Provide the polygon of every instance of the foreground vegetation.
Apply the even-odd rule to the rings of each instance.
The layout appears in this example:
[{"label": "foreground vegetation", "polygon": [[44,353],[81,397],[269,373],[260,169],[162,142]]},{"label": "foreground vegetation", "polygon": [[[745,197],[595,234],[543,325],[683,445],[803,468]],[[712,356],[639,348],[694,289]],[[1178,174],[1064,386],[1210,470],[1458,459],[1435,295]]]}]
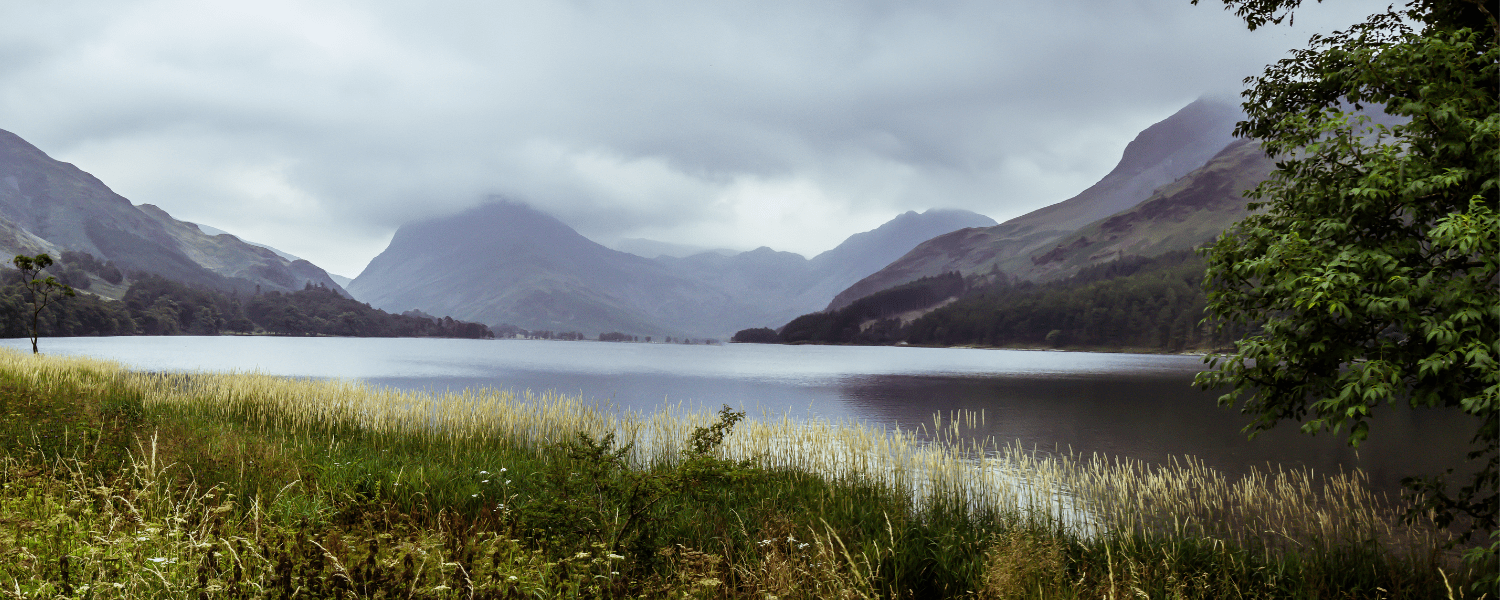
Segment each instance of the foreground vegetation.
[{"label": "foreground vegetation", "polygon": [[1398,524],[1402,506],[1369,494],[1359,473],[1320,477],[1300,471],[1263,472],[1234,482],[1191,460],[1164,467],[1095,458],[1052,456],[958,442],[977,414],[938,418],[923,432],[889,432],[857,425],[742,418],[727,409],[716,415],[677,410],[637,417],[597,410],[576,398],[478,390],[439,396],[374,388],[347,382],[299,381],[254,375],[132,373],[110,363],[3,352],[0,360],[0,595],[25,598],[268,597],[426,598],[595,597],[764,598],[976,597],[987,598],[1474,598],[1469,583],[1495,565],[1462,565],[1444,544],[1451,536],[1428,523]]}]

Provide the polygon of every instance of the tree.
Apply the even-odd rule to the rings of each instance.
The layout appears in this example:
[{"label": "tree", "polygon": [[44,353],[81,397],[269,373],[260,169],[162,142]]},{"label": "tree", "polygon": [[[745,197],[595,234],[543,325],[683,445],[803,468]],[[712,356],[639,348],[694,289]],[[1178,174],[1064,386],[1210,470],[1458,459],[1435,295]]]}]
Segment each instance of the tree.
[{"label": "tree", "polygon": [[741,330],[735,333],[731,339],[732,343],[748,343],[771,344],[781,343],[781,338],[775,331],[769,328],[762,327]]},{"label": "tree", "polygon": [[[1198,375],[1200,385],[1231,388],[1219,401],[1253,416],[1252,433],[1285,421],[1299,422],[1304,433],[1345,432],[1355,447],[1367,438],[1384,403],[1456,409],[1474,417],[1471,458],[1479,472],[1452,493],[1441,476],[1405,479],[1421,510],[1435,509],[1443,524],[1461,516],[1470,519],[1469,533],[1495,531],[1497,512],[1497,405],[1500,401],[1497,283],[1499,279],[1500,108],[1497,104],[1500,27],[1489,0],[1415,0],[1327,36],[1313,36],[1308,46],[1246,80],[1245,119],[1235,134],[1255,138],[1278,163],[1272,176],[1249,194],[1252,208],[1265,208],[1222,235],[1208,253],[1208,312],[1219,327],[1260,327],[1237,343],[1232,354],[1208,358],[1213,370]],[[1301,0],[1221,0],[1253,29],[1289,19]],[[1493,555],[1500,543],[1469,557]]]},{"label": "tree", "polygon": [[21,280],[27,291],[31,307],[31,342],[34,354],[38,354],[39,318],[43,309],[65,296],[71,297],[76,295],[73,288],[57,281],[55,277],[49,275],[44,278],[40,278],[41,271],[53,264],[53,259],[45,252],[32,257],[17,254],[12,261],[20,273]]}]

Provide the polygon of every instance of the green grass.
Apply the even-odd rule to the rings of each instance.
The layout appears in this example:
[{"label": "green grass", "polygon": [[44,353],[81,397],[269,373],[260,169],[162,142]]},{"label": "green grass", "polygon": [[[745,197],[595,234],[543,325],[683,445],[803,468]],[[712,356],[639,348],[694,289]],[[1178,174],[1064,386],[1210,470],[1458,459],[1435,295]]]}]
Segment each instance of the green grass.
[{"label": "green grass", "polygon": [[[1476,598],[1468,584],[1492,565],[1462,565],[1440,529],[1392,522],[1401,509],[1368,495],[1358,478],[1322,479],[1287,472],[1231,482],[1194,463],[1163,467],[1107,461],[1045,459],[1019,453],[953,445],[917,446],[912,439],[849,425],[735,420],[733,413],[623,416],[599,412],[572,398],[473,391],[461,396],[426,396],[340,383],[295,381],[250,375],[146,375],[101,362],[0,353],[0,542],[0,595],[8,597],[153,598],[532,598],[858,598],[871,597],[1090,598]],[[1072,490],[1080,504],[1041,508],[1029,502],[1057,487]],[[971,483],[997,480],[1000,472],[1019,473],[1026,484],[1008,488]],[[1068,516],[1086,506],[1092,528]],[[933,430],[956,431],[962,423],[938,421]]]}]

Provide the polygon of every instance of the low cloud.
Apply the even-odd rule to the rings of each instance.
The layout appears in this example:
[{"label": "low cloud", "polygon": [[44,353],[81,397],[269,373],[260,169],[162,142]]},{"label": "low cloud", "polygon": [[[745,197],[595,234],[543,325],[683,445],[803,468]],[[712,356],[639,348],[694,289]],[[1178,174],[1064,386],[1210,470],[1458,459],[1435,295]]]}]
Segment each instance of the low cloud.
[{"label": "low cloud", "polygon": [[1296,27],[1248,32],[1234,16],[1209,5],[1088,1],[869,3],[523,2],[423,5],[389,2],[209,2],[177,1],[23,3],[0,27],[0,128],[13,131],[60,159],[76,163],[131,199],[309,258],[335,272],[354,276],[402,223],[457,211],[494,196],[528,201],[600,241],[639,236],[714,247],[772,247],[812,255],[906,210],[956,206],[1004,220],[1066,198],[1107,173],[1134,134],[1206,92],[1235,93],[1241,80],[1317,33],[1358,20],[1360,9],[1317,5],[1300,11]]}]

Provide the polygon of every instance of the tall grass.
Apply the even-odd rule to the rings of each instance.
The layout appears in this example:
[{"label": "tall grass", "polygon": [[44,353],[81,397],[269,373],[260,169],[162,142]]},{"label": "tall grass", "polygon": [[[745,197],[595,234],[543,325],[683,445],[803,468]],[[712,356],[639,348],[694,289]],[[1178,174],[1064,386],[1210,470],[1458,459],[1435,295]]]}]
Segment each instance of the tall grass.
[{"label": "tall grass", "polygon": [[[1402,523],[1405,504],[1370,492],[1362,473],[1319,474],[1278,468],[1231,479],[1188,457],[1162,466],[1098,456],[1048,455],[966,436],[983,417],[959,412],[915,430],[771,416],[739,422],[715,447],[710,463],[691,452],[693,438],[723,417],[677,407],[647,414],[613,411],[570,396],[488,389],[439,394],[373,387],[358,382],[300,380],[252,374],[130,372],[110,362],[0,352],[0,385],[14,419],[5,427],[0,554],[0,588],[22,596],[57,594],[134,598],[184,592],[220,596],[289,594],[321,577],[342,582],[318,588],[320,595],[357,597],[505,597],[526,594],[548,597],[1228,597],[1476,597],[1465,585],[1490,565],[1462,565],[1445,545],[1451,535],[1428,519]],[[129,584],[103,585],[129,574]]]}]

